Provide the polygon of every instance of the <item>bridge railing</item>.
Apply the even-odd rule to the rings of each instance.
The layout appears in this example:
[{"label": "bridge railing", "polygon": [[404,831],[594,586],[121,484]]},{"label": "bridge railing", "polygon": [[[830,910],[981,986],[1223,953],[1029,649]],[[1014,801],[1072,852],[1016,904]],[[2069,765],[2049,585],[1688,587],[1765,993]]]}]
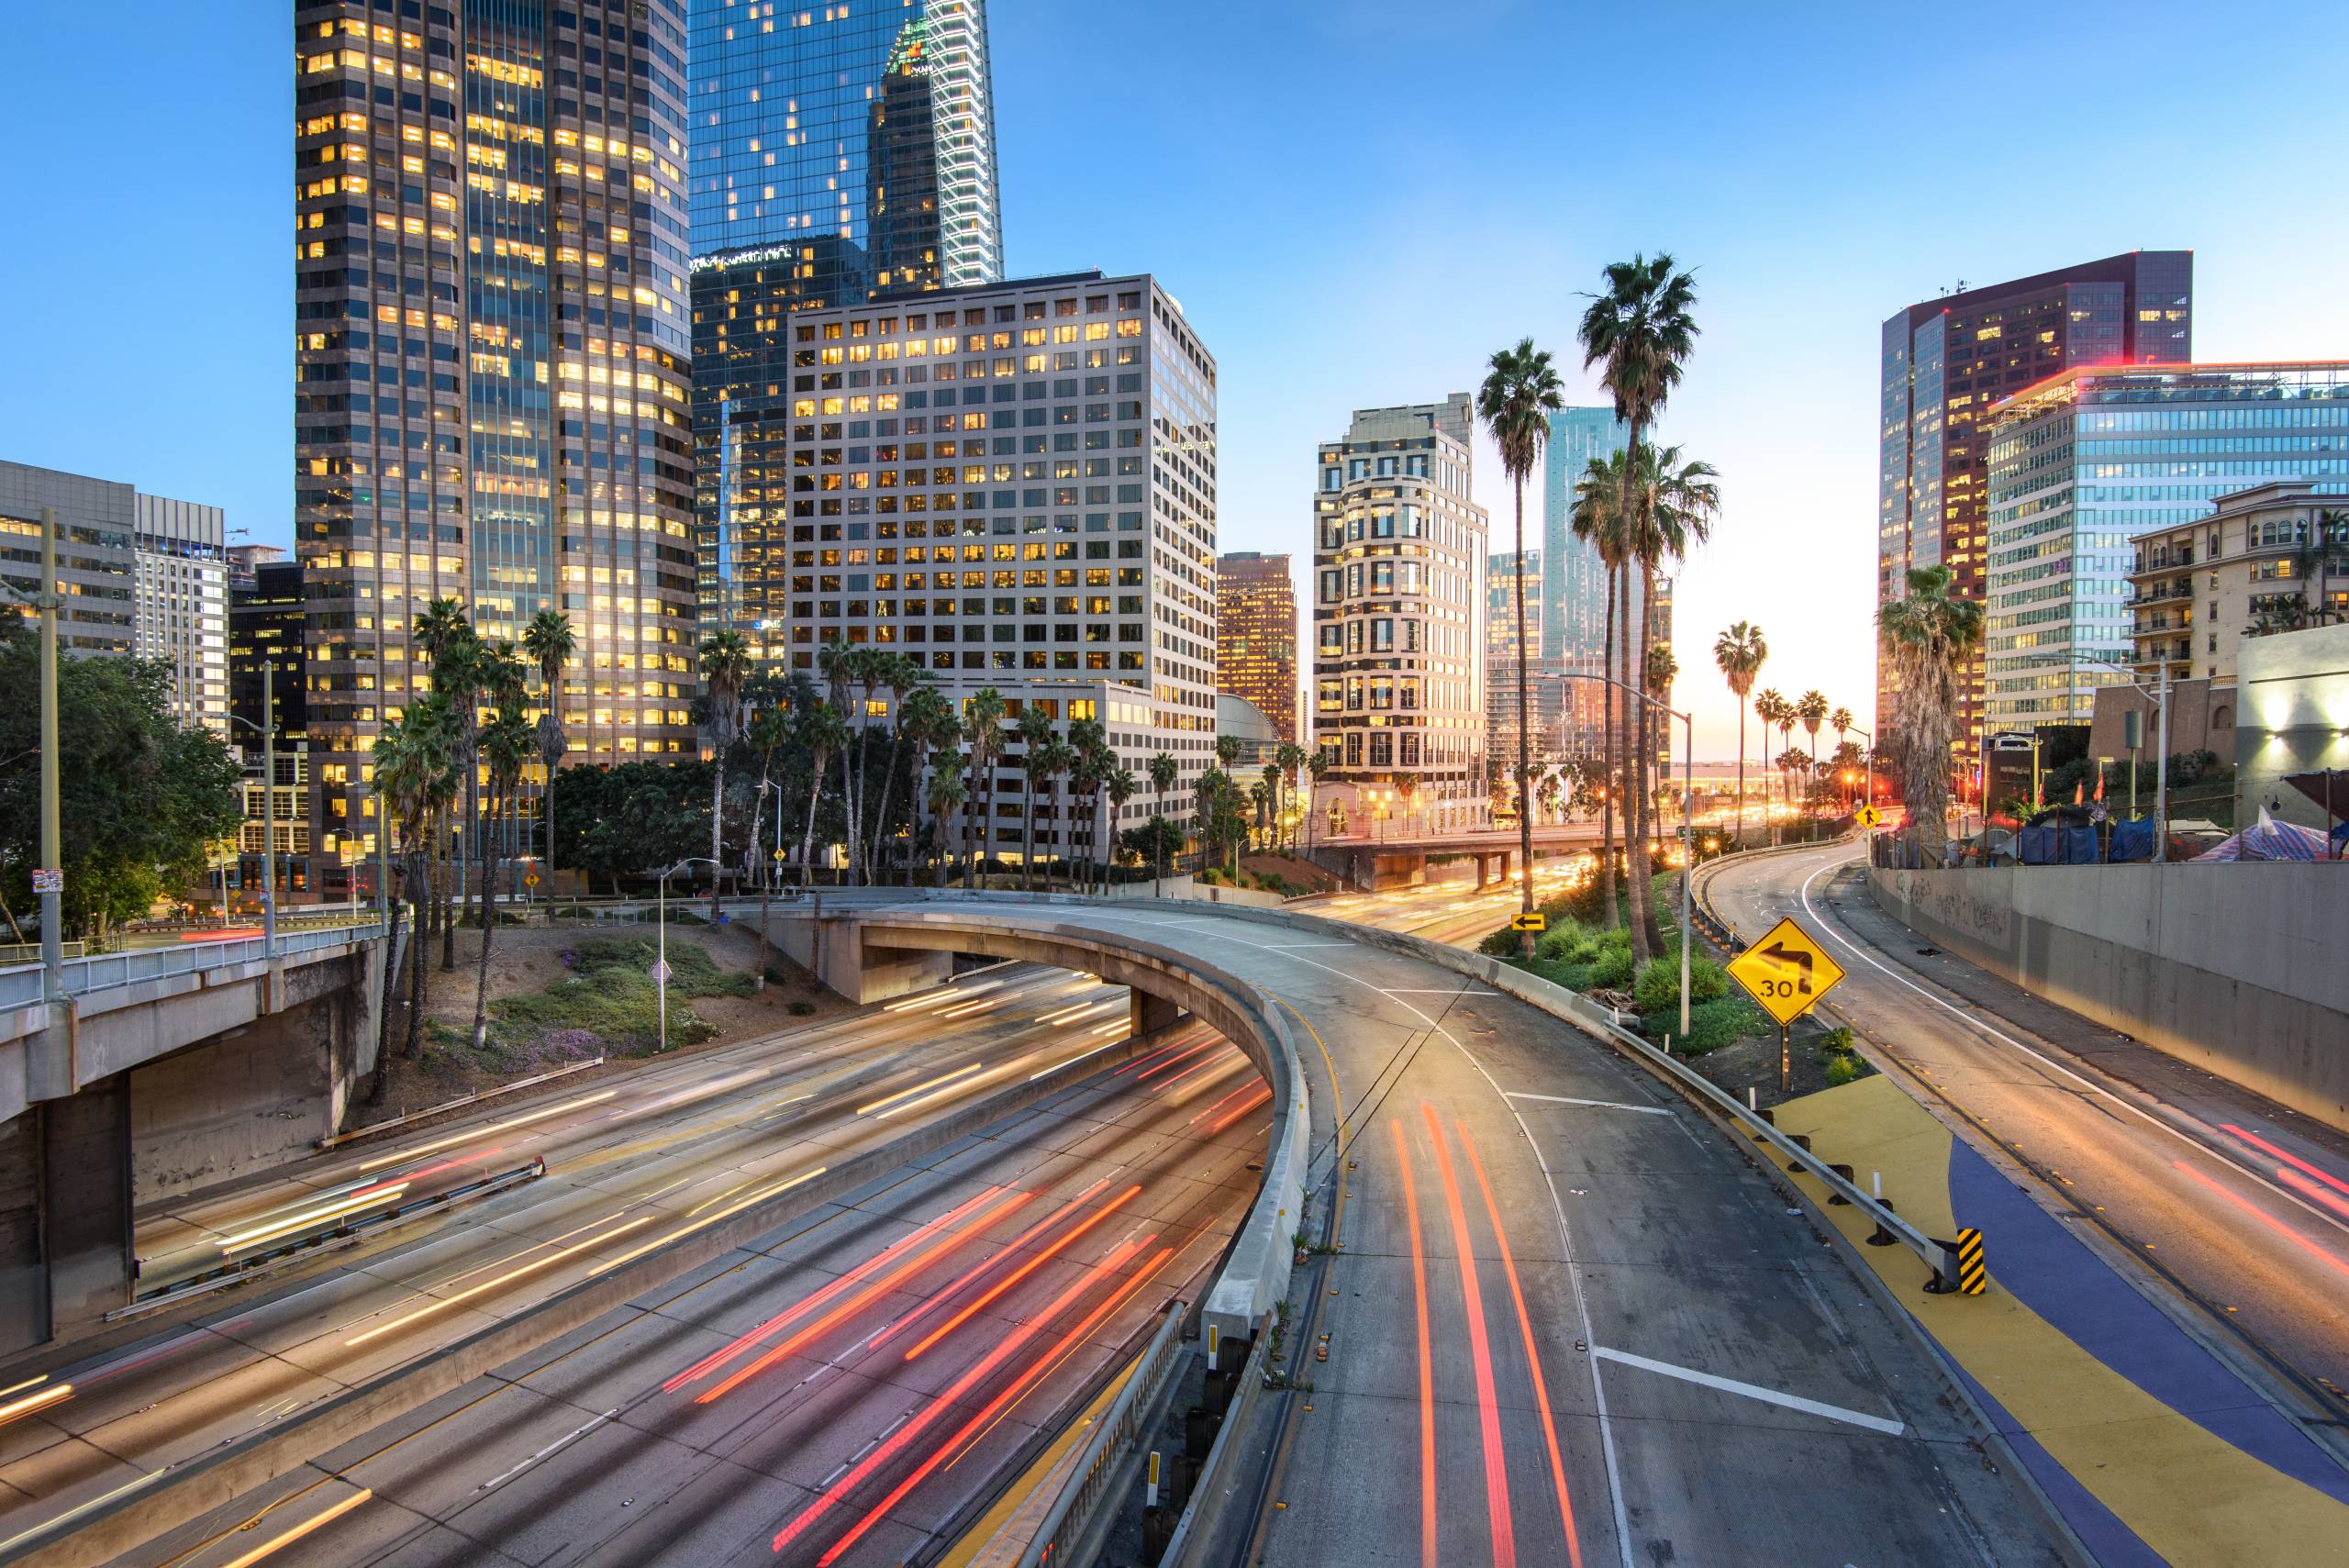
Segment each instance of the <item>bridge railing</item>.
[{"label": "bridge railing", "polygon": [[[85,995],[150,980],[262,961],[270,955],[262,938],[254,937],[173,947],[139,950],[66,960],[61,966],[63,990],[70,995]],[[275,957],[296,959],[380,935],[381,922],[281,931],[275,940]],[[0,969],[0,1013],[39,1005],[42,999],[42,970],[37,963]]]}]

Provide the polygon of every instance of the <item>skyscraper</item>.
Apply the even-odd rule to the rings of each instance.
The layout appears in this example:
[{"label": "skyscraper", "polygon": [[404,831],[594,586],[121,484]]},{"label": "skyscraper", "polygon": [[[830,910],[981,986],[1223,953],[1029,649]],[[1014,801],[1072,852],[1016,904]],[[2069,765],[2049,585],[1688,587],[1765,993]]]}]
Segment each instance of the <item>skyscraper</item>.
[{"label": "skyscraper", "polygon": [[1442,403],[1356,411],[1343,438],[1319,447],[1315,503],[1315,744],[1333,762],[1337,797],[1357,831],[1382,811],[1441,830],[1475,825],[1486,812],[1485,654],[1482,626],[1487,517],[1471,499],[1473,417],[1467,395],[1455,393]]},{"label": "skyscraper", "polygon": [[819,378],[823,350],[795,346],[784,320],[792,311],[857,305],[875,295],[996,283],[1002,269],[985,0],[908,0],[760,16],[759,7],[713,0],[696,7],[691,60],[694,113],[692,166],[696,547],[703,628],[734,627],[762,645],[784,612],[763,598],[767,552],[785,546],[783,495],[791,405]]},{"label": "skyscraper", "polygon": [[1544,551],[1529,550],[1522,557],[1507,551],[1488,554],[1486,572],[1485,654],[1486,705],[1486,754],[1506,771],[1514,769],[1517,758],[1519,663],[1518,596],[1521,586],[1530,634],[1526,639],[1527,708],[1534,737],[1532,749],[1538,762],[1548,760],[1556,744],[1553,723],[1558,701],[1551,689],[1558,683],[1543,681]]},{"label": "skyscraper", "polygon": [[[1547,676],[1567,672],[1591,676],[1604,673],[1608,581],[1596,545],[1575,538],[1571,526],[1575,493],[1592,460],[1603,460],[1628,448],[1629,429],[1609,406],[1575,406],[1551,413],[1545,450],[1542,550],[1540,670]],[[1536,734],[1547,734],[1564,755],[1599,755],[1603,740],[1605,688],[1595,680],[1537,679],[1530,699],[1542,710]]]},{"label": "skyscraper", "polygon": [[1297,743],[1297,608],[1288,555],[1250,551],[1226,553],[1218,558],[1216,586],[1217,691],[1241,698],[1256,706],[1271,722],[1279,742]]},{"label": "skyscraper", "polygon": [[400,5],[302,4],[296,7],[296,541],[308,591],[309,721],[318,766],[315,836],[333,897],[377,842],[366,751],[382,718],[400,713],[427,682],[409,628],[433,598],[456,598],[486,638],[513,639],[541,607],[569,615],[580,644],[563,684],[572,751],[606,762],[689,748],[694,617],[686,310],[684,0],[584,1],[560,9],[483,0]]},{"label": "skyscraper", "polygon": [[[770,668],[816,672],[819,649],[836,641],[888,648],[918,662],[953,702],[992,686],[1019,712],[1032,705],[1059,720],[1098,718],[1119,759],[1140,774],[1162,749],[1181,763],[1184,792],[1215,757],[1215,363],[1177,306],[1152,276],[1086,272],[906,295],[790,315],[781,329],[809,361],[776,410],[766,545],[743,558],[738,593],[760,609],[753,642]],[[1009,757],[1001,763],[991,850],[1015,855],[1023,846],[1024,776]],[[1062,844],[1047,804],[1037,840],[1049,851]],[[1137,797],[1113,828],[1142,820],[1152,803]]]},{"label": "skyscraper", "polygon": [[41,512],[53,509],[59,529],[58,574],[64,601],[60,646],[67,653],[130,655],[161,662],[168,671],[167,700],[178,724],[228,729],[227,648],[228,576],[222,509],[143,494],[128,484],[0,462],[0,536],[9,536],[12,547],[0,553],[0,580],[17,592],[0,596],[0,614],[32,602],[39,592]]},{"label": "skyscraper", "polygon": [[734,0],[696,0],[689,56],[692,88],[691,210],[694,255],[743,261],[755,251],[789,262],[787,281],[811,304],[851,304],[875,292],[994,282],[1003,272],[985,0],[878,0],[774,12]]},{"label": "skyscraper", "polygon": [[[1953,569],[1958,592],[1979,600],[1990,568],[1987,533],[1990,479],[1987,418],[1993,405],[2047,377],[2081,366],[2180,362],[2191,360],[2191,251],[2135,251],[2015,281],[1954,293],[1906,307],[1885,321],[1882,331],[1877,590],[1879,604],[1904,595],[1908,569],[1942,563]],[[1960,758],[1975,755],[1983,726],[1983,675],[1979,666],[1962,682],[1956,746]],[[1880,662],[1876,702],[1879,730],[1898,730],[1897,696]]]},{"label": "skyscraper", "polygon": [[[2198,364],[2068,370],[1995,406],[1987,419],[1989,561],[1986,625],[1988,726],[1995,730],[2088,722],[2096,687],[2126,680],[2138,654],[2131,579],[2136,569],[2136,537],[2160,528],[2211,524],[2213,501],[2281,477],[2305,481],[2317,497],[2349,495],[2349,361],[2280,364]],[[2240,533],[2202,555],[2207,583],[2198,591],[2188,571],[2176,606],[2190,662],[2215,671],[2221,644],[2207,614],[2194,626],[2196,606],[2220,603],[2213,553],[2241,554],[2303,525],[2279,515],[2265,539]],[[2292,587],[2288,561],[2269,579]]]}]

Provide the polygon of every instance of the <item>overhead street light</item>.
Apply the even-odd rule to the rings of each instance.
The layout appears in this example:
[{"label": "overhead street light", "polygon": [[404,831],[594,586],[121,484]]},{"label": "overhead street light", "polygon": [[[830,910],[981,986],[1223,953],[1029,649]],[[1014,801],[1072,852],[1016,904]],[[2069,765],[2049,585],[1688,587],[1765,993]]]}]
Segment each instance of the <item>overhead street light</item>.
[{"label": "overhead street light", "polygon": [[713,866],[714,877],[722,870],[719,862],[708,857],[686,857],[658,872],[657,915],[656,918],[658,952],[654,973],[658,1003],[659,1025],[659,1051],[664,1054],[667,1047],[666,1028],[666,987],[670,973],[665,955],[665,891],[667,879],[682,873],[692,863],[707,863]]}]

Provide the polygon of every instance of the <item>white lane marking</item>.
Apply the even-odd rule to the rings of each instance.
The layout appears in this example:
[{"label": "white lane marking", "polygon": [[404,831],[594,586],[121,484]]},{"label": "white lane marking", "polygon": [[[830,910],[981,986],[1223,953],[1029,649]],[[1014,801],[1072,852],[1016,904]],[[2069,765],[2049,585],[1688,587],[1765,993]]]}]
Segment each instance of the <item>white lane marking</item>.
[{"label": "white lane marking", "polygon": [[492,1490],[567,1447],[605,1423],[617,1418],[620,1412],[618,1407],[605,1412],[560,1439],[530,1455],[507,1471],[479,1485],[476,1489],[477,1493]]},{"label": "white lane marking", "polygon": [[1820,875],[1858,858],[1855,854],[1846,860],[1828,862],[1805,879],[1798,892],[1803,908],[1832,940],[1889,978],[1987,1035],[2178,1140],[2206,1157],[2337,1229],[2349,1234],[2349,1223],[2239,1162],[2199,1137],[2151,1113],[2091,1079],[2034,1050],[1893,971],[1837,930],[1814,910],[1809,896],[1810,885]]},{"label": "white lane marking", "polygon": [[1604,1347],[1593,1347],[1592,1356],[1765,1403],[1811,1414],[1895,1437],[1905,1434],[1904,1423],[1818,1401]]},{"label": "white lane marking", "polygon": [[1359,943],[1348,941],[1313,942],[1285,944],[1258,944],[1267,951],[1298,951],[1303,949],[1353,947],[1359,946]]},{"label": "white lane marking", "polygon": [[[1411,1013],[1451,1043],[1486,1082],[1519,1125],[1545,1180],[1561,1235],[1562,1257],[1575,1285],[1573,1295],[1583,1342],[1596,1341],[1584,1291],[1576,1275],[1578,1268],[1573,1239],[1553,1174],[1531,1129],[1483,1063],[1440,1022],[1392,991],[1320,962],[1299,956],[1288,961],[1319,969],[1383,995]],[[1635,1562],[1619,1459],[1603,1384],[1596,1358],[1586,1358],[1593,1382],[1593,1408],[1598,1424],[1620,1562],[1627,1564]],[[1207,933],[1234,944],[1256,949],[1262,946],[1222,932]],[[1206,925],[1215,922],[1192,919],[1185,924]]]},{"label": "white lane marking", "polygon": [[[1393,995],[1421,994],[1453,995],[1499,995],[1504,994],[1492,989],[1469,986],[1458,987],[1404,987],[1391,988]],[[1330,944],[1334,945],[1359,945],[1355,944]]]},{"label": "white lane marking", "polygon": [[1511,1100],[1526,1100],[1598,1108],[1607,1108],[1668,1117],[1673,1113],[1666,1107],[1520,1092],[1507,1092],[1505,1097]]}]

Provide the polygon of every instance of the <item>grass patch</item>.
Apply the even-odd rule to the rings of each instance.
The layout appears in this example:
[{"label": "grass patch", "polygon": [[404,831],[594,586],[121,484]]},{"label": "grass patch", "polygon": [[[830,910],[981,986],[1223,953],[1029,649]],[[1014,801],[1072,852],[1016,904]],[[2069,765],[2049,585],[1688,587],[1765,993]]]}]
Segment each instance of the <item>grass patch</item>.
[{"label": "grass patch", "polygon": [[1639,1028],[1648,1038],[1659,1040],[1667,1033],[1673,1035],[1671,1048],[1675,1055],[1703,1055],[1747,1038],[1773,1036],[1776,1027],[1767,1015],[1744,994],[1734,991],[1706,1002],[1691,1002],[1689,1034],[1684,1039],[1679,1032],[1675,979],[1673,1006],[1643,1016]]},{"label": "grass patch", "polygon": [[[477,1055],[490,1071],[511,1072],[532,1062],[649,1054],[659,1050],[661,1036],[658,990],[650,973],[660,952],[653,939],[598,938],[582,941],[564,957],[572,972],[540,991],[507,996],[490,1004],[487,1047]],[[712,1039],[719,1030],[686,1006],[696,997],[750,995],[755,989],[752,976],[721,971],[698,942],[672,940],[666,949],[670,967],[668,1039],[672,1047]],[[471,1051],[470,1042],[456,1031],[435,1031],[457,1034],[457,1048]]]}]

